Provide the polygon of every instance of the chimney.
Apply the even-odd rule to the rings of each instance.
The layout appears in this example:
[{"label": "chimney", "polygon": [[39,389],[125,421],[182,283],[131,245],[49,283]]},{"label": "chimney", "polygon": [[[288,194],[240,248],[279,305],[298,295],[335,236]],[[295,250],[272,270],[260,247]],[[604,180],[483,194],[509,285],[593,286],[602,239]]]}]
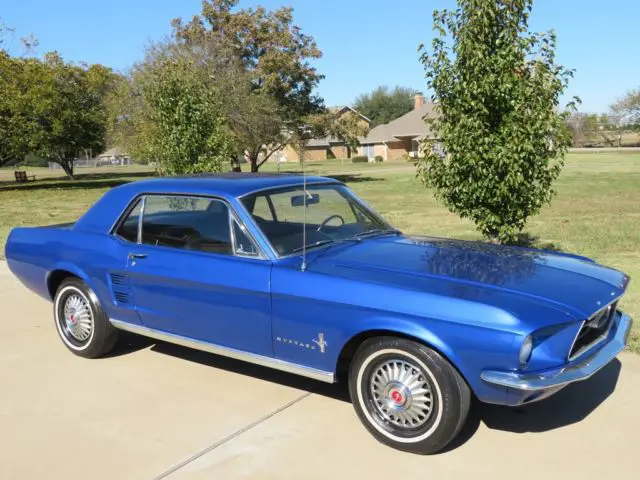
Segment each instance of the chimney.
[{"label": "chimney", "polygon": [[422,93],[416,93],[414,97],[414,110],[419,108],[420,107],[424,104],[424,97]]}]

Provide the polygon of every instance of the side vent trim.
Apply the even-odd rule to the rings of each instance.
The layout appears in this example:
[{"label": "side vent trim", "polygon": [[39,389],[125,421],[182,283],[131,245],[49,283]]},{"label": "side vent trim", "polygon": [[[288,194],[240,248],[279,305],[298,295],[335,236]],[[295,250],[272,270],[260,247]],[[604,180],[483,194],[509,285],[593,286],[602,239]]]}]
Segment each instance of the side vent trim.
[{"label": "side vent trim", "polygon": [[127,275],[119,273],[112,273],[109,275],[110,279],[111,289],[115,303],[120,304],[130,304],[131,300],[130,295],[131,291],[129,278]]}]

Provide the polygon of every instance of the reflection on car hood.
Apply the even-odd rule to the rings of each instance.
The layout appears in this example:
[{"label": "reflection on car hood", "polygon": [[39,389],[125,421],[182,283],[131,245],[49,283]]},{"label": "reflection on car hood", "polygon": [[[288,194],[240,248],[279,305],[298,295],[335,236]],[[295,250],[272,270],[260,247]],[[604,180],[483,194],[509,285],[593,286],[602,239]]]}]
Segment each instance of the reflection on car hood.
[{"label": "reflection on car hood", "polygon": [[449,292],[443,285],[464,286],[483,293],[482,301],[491,302],[491,293],[517,295],[539,303],[544,303],[578,318],[585,318],[623,293],[629,280],[624,273],[597,264],[586,258],[573,255],[485,243],[427,237],[393,236],[388,235],[368,239],[356,244],[330,249],[311,262],[314,271],[364,280],[387,283],[408,288],[416,288],[416,280],[421,279],[419,288]]}]

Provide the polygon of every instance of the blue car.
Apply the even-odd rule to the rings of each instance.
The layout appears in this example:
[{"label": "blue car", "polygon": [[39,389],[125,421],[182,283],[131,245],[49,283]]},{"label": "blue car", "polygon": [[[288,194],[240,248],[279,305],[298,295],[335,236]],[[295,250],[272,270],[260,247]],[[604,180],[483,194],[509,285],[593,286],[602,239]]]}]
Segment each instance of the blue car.
[{"label": "blue car", "polygon": [[541,400],[573,382],[585,380],[614,359],[625,346],[633,320],[617,308],[630,280],[625,274],[576,255],[440,238],[411,236],[399,232],[341,182],[329,178],[292,175],[231,173],[205,176],[160,178],[129,183],[109,190],[74,224],[12,230],[5,249],[10,270],[28,289],[53,302],[55,327],[64,345],[79,357],[94,358],[110,352],[122,330],[327,382],[346,382],[358,417],[375,438],[393,448],[423,454],[438,452],[453,440],[464,425],[472,400],[513,407]]}]

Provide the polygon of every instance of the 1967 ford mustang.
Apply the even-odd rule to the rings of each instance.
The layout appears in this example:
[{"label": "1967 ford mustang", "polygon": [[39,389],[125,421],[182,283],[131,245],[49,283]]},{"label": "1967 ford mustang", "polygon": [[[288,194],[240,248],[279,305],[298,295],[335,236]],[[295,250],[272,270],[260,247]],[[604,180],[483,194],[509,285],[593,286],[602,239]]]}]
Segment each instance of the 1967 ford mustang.
[{"label": "1967 ford mustang", "polygon": [[573,382],[587,379],[623,350],[633,321],[617,307],[630,279],[625,274],[575,255],[438,238],[407,236],[392,227],[342,183],[329,178],[286,175],[223,174],[208,176],[161,178],[130,183],[111,189],[74,224],[12,230],[6,246],[6,258],[13,273],[30,289],[53,302],[55,325],[63,344],[76,355],[94,359],[113,348],[119,329],[328,382],[347,381],[356,413],[367,429],[380,441],[395,448],[423,454],[441,450],[458,434],[466,419],[472,397],[487,403],[515,406],[541,400]]}]

